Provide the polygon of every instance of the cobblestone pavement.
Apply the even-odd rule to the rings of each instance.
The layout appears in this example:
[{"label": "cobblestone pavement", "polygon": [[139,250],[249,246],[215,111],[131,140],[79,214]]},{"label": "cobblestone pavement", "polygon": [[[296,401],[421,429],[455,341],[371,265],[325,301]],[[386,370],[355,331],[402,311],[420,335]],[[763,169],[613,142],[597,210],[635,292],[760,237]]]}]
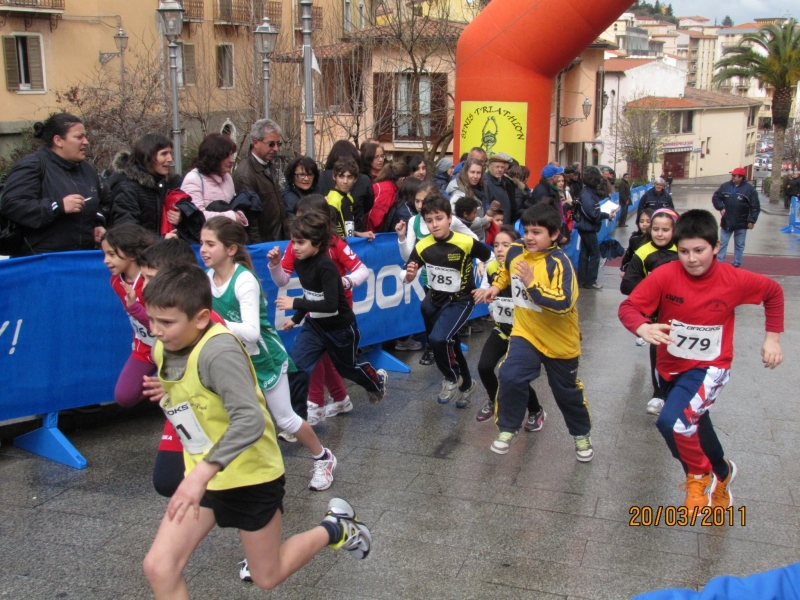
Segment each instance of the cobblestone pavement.
[{"label": "cobblestone pavement", "polygon": [[[500,598],[627,598],[644,591],[676,586],[696,589],[718,574],[746,575],[800,561],[800,445],[800,415],[795,406],[800,338],[791,317],[800,314],[800,277],[777,277],[786,290],[787,333],[781,338],[787,362],[775,371],[762,369],[759,352],[763,336],[763,308],[750,306],[739,309],[732,380],[711,412],[726,454],[738,462],[740,472],[733,489],[739,511],[732,526],[630,526],[631,507],[680,506],[682,473],[645,411],[649,388],[647,349],[637,347],[615,317],[620,296],[616,268],[605,268],[600,280],[607,288],[598,292],[583,291],[579,301],[584,353],[579,375],[586,385],[593,421],[594,462],[577,463],[573,445],[544,380],[534,383],[548,417],[542,432],[525,434],[505,457],[488,451],[497,431],[492,423],[477,423],[474,415],[487,396],[481,389],[465,411],[435,403],[440,380],[435,368],[418,365],[419,352],[402,354],[413,368],[409,375],[392,374],[386,401],[372,407],[361,390],[349,386],[356,410],[316,426],[320,439],[335,452],[340,462],[332,488],[322,493],[306,489],[313,461],[303,448],[282,443],[287,471],[285,536],[317,525],[331,496],[346,497],[373,531],[374,551],[366,561],[354,561],[345,553],[326,549],[277,590],[268,594],[238,580],[237,566],[243,555],[235,531],[217,529],[203,542],[185,570],[192,596],[199,599],[278,598]],[[89,461],[88,469],[78,472],[4,444],[0,451],[0,598],[136,599],[152,597],[140,566],[167,502],[153,492],[150,478],[163,420],[157,412],[115,420],[71,431],[68,436]],[[765,214],[747,245],[748,253],[798,256],[795,237],[774,233],[785,221]],[[679,208],[704,203],[711,194],[704,191],[676,197]],[[486,332],[467,339],[473,374]]]}]

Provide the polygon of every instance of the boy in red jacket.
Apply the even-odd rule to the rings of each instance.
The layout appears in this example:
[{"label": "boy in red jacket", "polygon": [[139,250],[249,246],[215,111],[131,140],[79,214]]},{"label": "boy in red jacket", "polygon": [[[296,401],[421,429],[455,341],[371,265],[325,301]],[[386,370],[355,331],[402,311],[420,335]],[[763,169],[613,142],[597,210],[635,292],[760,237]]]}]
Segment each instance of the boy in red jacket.
[{"label": "boy in red jacket", "polygon": [[[691,511],[707,506],[728,508],[733,502],[730,486],[737,473],[736,464],[724,458],[723,450],[712,425],[708,411],[729,379],[733,352],[735,310],[738,305],[764,303],[766,319],[766,336],[761,351],[764,366],[773,369],[783,361],[779,338],[784,326],[784,301],[782,287],[770,278],[717,262],[719,247],[717,224],[712,214],[704,210],[689,210],[680,217],[675,227],[674,240],[678,249],[679,260],[662,266],[645,279],[619,307],[619,318],[627,329],[647,342],[658,346],[656,369],[665,394],[665,404],[656,423],[674,457],[680,461],[686,474],[686,497],[684,505]],[[654,324],[648,316],[658,313],[658,320]]]}]

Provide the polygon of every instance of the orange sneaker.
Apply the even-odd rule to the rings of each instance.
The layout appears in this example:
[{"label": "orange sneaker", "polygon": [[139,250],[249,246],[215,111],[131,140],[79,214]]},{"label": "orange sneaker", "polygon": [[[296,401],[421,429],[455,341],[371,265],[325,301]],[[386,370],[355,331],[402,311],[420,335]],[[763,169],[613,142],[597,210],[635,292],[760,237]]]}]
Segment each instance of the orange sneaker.
[{"label": "orange sneaker", "polygon": [[688,474],[685,483],[681,486],[686,492],[686,497],[684,502],[684,506],[693,511],[702,507],[711,506],[711,497],[716,485],[716,478],[713,473],[696,475]]},{"label": "orange sneaker", "polygon": [[729,473],[725,480],[717,480],[716,486],[712,494],[712,507],[718,507],[727,508],[733,505],[733,497],[729,487],[737,474],[738,470],[734,462],[726,459],[729,467]]}]

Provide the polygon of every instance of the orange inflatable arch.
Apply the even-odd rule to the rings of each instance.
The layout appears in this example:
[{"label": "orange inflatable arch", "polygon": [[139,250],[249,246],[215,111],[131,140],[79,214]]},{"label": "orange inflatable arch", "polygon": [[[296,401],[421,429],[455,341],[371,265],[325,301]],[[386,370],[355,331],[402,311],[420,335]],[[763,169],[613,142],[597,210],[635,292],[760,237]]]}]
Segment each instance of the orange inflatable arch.
[{"label": "orange inflatable arch", "polygon": [[572,61],[630,6],[630,0],[601,0],[594,2],[583,0],[493,0],[463,31],[457,46],[456,65],[454,157],[474,146],[483,146],[489,153],[506,152],[531,169],[531,180],[537,180],[540,169],[548,162],[553,78]]}]

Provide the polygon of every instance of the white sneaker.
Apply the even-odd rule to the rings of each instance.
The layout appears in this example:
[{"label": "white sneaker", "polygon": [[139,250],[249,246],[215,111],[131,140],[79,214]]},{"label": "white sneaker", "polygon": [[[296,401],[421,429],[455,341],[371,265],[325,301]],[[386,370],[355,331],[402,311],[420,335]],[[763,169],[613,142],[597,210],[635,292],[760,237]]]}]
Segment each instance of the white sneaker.
[{"label": "white sneaker", "polygon": [[240,567],[239,572],[239,576],[242,581],[252,582],[252,578],[249,571],[247,559],[245,559],[239,563]]},{"label": "white sneaker", "polygon": [[312,426],[317,424],[320,422],[325,420],[326,416],[326,406],[319,406],[311,402],[307,402],[307,411],[308,415],[306,420],[308,424]]},{"label": "white sneaker", "polygon": [[312,471],[313,475],[308,487],[313,490],[317,491],[321,491],[329,488],[333,481],[333,474],[337,465],[337,460],[330,450],[326,448],[326,453],[329,458],[325,459],[314,460],[314,467]]},{"label": "white sneaker", "polygon": [[297,442],[297,438],[292,434],[286,431],[282,430],[277,434],[278,438],[290,443],[294,443]]},{"label": "white sneaker", "polygon": [[325,416],[326,418],[335,416],[339,414],[351,412],[353,409],[353,405],[348,394],[343,401],[335,401],[325,406]]},{"label": "white sneaker", "polygon": [[409,338],[398,340],[395,344],[395,350],[400,351],[417,351],[422,349],[422,343],[413,339],[412,337],[407,337]]},{"label": "white sneaker", "polygon": [[640,347],[646,345],[647,343],[643,338],[639,337],[637,337],[636,340],[636,345]]},{"label": "white sneaker", "polygon": [[659,398],[654,397],[647,403],[647,407],[646,412],[652,415],[659,415],[664,405],[664,400]]},{"label": "white sneaker", "polygon": [[450,382],[446,379],[443,379],[440,391],[437,399],[439,404],[445,404],[449,402],[453,399],[459,397],[460,393],[458,388],[461,386],[463,381],[460,375],[456,382]]}]

